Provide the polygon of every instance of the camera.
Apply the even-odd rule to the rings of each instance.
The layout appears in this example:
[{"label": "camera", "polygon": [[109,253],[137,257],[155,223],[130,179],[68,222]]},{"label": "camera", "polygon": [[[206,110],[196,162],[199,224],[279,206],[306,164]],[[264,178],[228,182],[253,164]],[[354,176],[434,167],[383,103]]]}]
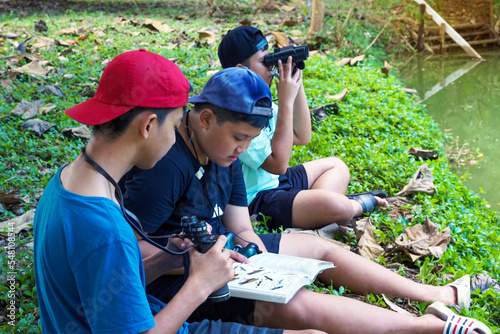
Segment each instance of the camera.
[{"label": "camera", "polygon": [[[199,221],[196,216],[192,215],[193,216],[185,216],[181,218],[181,224],[185,237],[190,239],[196,246],[199,252],[206,253],[216,242],[219,236],[213,235],[208,233],[205,221]],[[230,297],[230,293],[227,284],[215,291],[208,297],[208,301],[213,302],[222,302],[228,300]],[[188,267],[186,269],[185,275],[186,275]]]},{"label": "camera", "polygon": [[289,56],[292,56],[292,62],[296,63],[296,68],[293,69],[293,75],[298,67],[301,70],[305,68],[304,60],[307,60],[309,53],[307,45],[302,45],[300,46],[290,46],[279,48],[275,48],[273,52],[268,55],[264,57],[264,62],[266,66],[276,66],[279,59],[285,64]]},{"label": "camera", "polygon": [[[181,226],[184,233],[185,237],[190,239],[196,246],[199,252],[206,253],[216,242],[218,238],[218,235],[209,234],[207,230],[206,223],[205,221],[199,221],[195,215],[190,216],[185,216],[181,218]],[[226,232],[225,234],[227,241],[224,248],[236,251],[248,258],[261,252],[258,246],[254,243],[248,243],[247,247],[242,247],[234,242],[235,234],[231,232]],[[208,298],[209,301],[214,302],[221,302],[227,300],[230,296],[227,284],[220,289],[212,293]]]}]

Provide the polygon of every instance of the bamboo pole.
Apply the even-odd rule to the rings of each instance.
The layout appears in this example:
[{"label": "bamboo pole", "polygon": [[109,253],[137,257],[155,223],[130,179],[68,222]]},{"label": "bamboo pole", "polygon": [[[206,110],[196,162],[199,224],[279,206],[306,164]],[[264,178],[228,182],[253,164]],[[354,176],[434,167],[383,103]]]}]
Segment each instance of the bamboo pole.
[{"label": "bamboo pole", "polygon": [[467,41],[460,36],[439,14],[423,0],[414,0],[417,4],[421,5],[425,5],[426,9],[426,13],[430,15],[439,27],[442,24],[444,24],[446,33],[471,57],[483,60],[483,58],[471,47]]}]

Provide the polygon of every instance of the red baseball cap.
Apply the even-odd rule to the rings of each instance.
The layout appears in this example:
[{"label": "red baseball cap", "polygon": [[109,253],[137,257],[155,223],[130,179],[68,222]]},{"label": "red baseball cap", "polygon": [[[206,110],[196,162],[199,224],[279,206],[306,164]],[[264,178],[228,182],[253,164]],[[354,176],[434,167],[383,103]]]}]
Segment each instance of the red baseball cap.
[{"label": "red baseball cap", "polygon": [[137,51],[125,52],[115,57],[106,67],[100,79],[96,94],[94,97],[67,110],[66,114],[78,122],[89,125],[95,125],[105,123],[136,107],[155,108],[175,108],[185,106],[187,102],[190,88],[189,82],[180,69],[174,63],[160,55],[141,49]]}]

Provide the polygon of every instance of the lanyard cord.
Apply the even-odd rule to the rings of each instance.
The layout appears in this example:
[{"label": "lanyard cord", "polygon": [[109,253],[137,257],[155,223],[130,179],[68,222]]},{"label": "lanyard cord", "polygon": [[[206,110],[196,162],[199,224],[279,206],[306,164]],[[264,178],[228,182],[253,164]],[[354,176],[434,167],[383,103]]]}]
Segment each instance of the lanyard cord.
[{"label": "lanyard cord", "polygon": [[[83,160],[90,164],[94,168],[110,182],[115,188],[115,195],[121,209],[123,216],[136,233],[140,235],[142,239],[154,246],[168,253],[175,255],[181,255],[186,253],[195,246],[190,247],[185,250],[180,252],[176,252],[169,249],[157,243],[144,233],[142,225],[137,217],[131,212],[124,207],[123,200],[123,196],[120,187],[112,177],[99,165],[96,162],[86,155],[84,146],[81,150]],[[160,237],[164,238],[180,237],[177,235],[165,235]]]}]

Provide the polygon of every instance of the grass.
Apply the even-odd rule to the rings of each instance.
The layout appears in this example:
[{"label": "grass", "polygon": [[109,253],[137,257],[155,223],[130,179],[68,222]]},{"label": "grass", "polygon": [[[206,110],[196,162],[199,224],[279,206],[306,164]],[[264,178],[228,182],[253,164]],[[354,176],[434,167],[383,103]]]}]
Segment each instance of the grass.
[{"label": "grass", "polygon": [[[277,11],[255,13],[244,1],[218,2],[222,10],[230,10],[227,16],[206,17],[204,7],[194,1],[189,2],[189,10],[178,2],[159,2],[137,1],[124,7],[124,2],[100,2],[74,1],[69,11],[59,11],[56,6],[48,13],[26,10],[26,17],[18,19],[17,12],[0,16],[0,36],[12,31],[20,36],[16,39],[0,38],[0,54],[5,57],[16,54],[15,47],[33,35],[33,21],[45,20],[49,31],[34,35],[78,42],[70,46],[55,46],[48,50],[34,50],[32,41],[24,43],[26,54],[37,54],[52,70],[45,78],[22,74],[8,82],[12,67],[20,67],[32,61],[22,56],[13,63],[0,62],[0,157],[0,190],[14,192],[24,199],[19,213],[35,208],[46,183],[59,167],[75,158],[86,140],[65,137],[60,130],[80,125],[64,115],[64,110],[88,98],[81,96],[88,87],[95,88],[105,63],[121,52],[144,48],[174,60],[190,80],[195,92],[199,92],[208,79],[207,72],[218,69],[216,48],[221,35],[244,19],[257,20],[257,26],[265,32],[278,30],[284,13]],[[456,243],[450,245],[441,259],[429,258],[413,264],[401,257],[381,257],[375,261],[385,265],[396,263],[401,274],[408,275],[407,267],[416,271],[421,279],[443,284],[466,273],[487,273],[496,279],[500,278],[498,231],[499,218],[493,210],[487,208],[483,199],[465,187],[450,170],[445,149],[448,138],[427,114],[425,108],[401,90],[402,85],[392,71],[386,78],[379,70],[388,54],[382,50],[388,38],[384,35],[367,51],[365,60],[356,67],[340,67],[335,64],[343,57],[357,55],[368,46],[381,29],[369,20],[351,18],[346,22],[343,42],[326,33],[319,49],[324,53],[311,56],[304,72],[306,93],[310,109],[333,102],[324,95],[335,95],[347,87],[349,94],[321,123],[316,124],[311,144],[294,149],[291,162],[295,164],[322,157],[337,156],[349,165],[352,178],[348,192],[358,192],[373,189],[382,189],[393,195],[403,187],[424,162],[406,154],[410,147],[438,150],[440,159],[430,162],[437,190],[434,196],[419,194],[411,197],[410,216],[394,220],[389,211],[380,211],[372,216],[379,243],[388,248],[405,228],[425,221],[426,215],[442,229],[449,225]],[[16,290],[13,298],[9,298],[9,284],[0,284],[0,309],[5,312],[12,299],[18,308],[15,320],[16,326],[10,326],[7,318],[0,318],[2,330],[20,333],[39,332],[37,300],[32,267],[31,234],[24,232],[16,236],[15,273]],[[26,121],[10,113],[23,98],[31,102],[42,98],[42,105],[54,103],[58,108],[41,118],[56,125],[41,136],[20,127]],[[473,295],[473,308],[462,313],[488,323],[496,333],[500,333],[499,293],[488,292]],[[2,235],[0,256],[2,273],[10,272],[6,230]],[[146,18],[162,22],[172,28],[171,32],[156,32],[142,26]],[[65,97],[40,93],[36,90],[46,84],[59,86]],[[203,28],[213,29],[217,38],[213,45],[201,39],[197,31]],[[63,28],[86,26],[87,31],[74,36],[58,35]],[[348,291],[317,285],[312,288],[325,293],[345,295]],[[0,222],[16,216],[12,211],[0,208]],[[363,300],[385,306],[380,296],[369,295]],[[308,27],[301,25],[282,29],[288,32],[298,30],[305,36]],[[326,19],[326,30],[334,30],[335,19],[329,15]],[[345,20],[349,8],[340,7],[340,19]],[[303,9],[298,8],[288,16],[298,17]],[[415,303],[414,308],[425,311],[425,305]],[[444,268],[437,273],[431,271],[438,264]],[[351,239],[340,238],[353,245]]]}]

